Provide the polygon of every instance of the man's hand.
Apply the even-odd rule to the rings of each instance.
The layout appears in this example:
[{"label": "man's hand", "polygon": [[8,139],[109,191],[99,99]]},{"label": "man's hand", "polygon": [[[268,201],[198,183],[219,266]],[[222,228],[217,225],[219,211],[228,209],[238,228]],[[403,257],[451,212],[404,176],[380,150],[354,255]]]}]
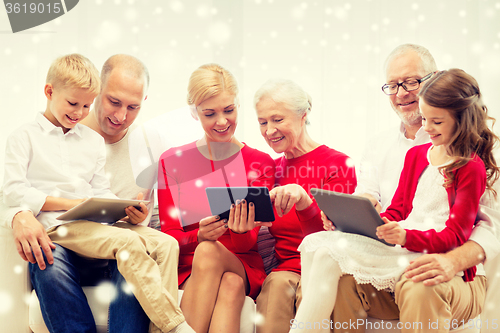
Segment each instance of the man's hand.
[{"label": "man's hand", "polygon": [[225,233],[228,227],[227,220],[220,220],[220,217],[216,216],[212,216],[202,219],[199,223],[199,228],[197,236],[199,244],[203,241],[215,241],[221,236]]},{"label": "man's hand", "polygon": [[382,219],[385,224],[377,227],[376,232],[377,237],[386,241],[387,243],[400,245],[403,246],[406,242],[406,230],[401,227],[398,222],[393,221],[389,221],[386,217],[382,217]]},{"label": "man's hand", "polygon": [[466,243],[445,254],[426,254],[412,261],[406,270],[405,276],[412,279],[415,282],[423,281],[424,285],[428,286],[450,281],[458,272],[463,271],[478,264],[483,262],[485,257],[485,253],[482,247],[477,243],[469,239]]},{"label": "man's hand", "polygon": [[[134,207],[135,206],[130,206],[125,209],[128,218],[124,219],[124,221],[126,221],[132,224],[136,225],[144,221],[147,217],[149,213],[149,212],[146,205],[142,202],[138,205],[140,205],[140,210]],[[137,200],[142,200],[144,196],[142,192],[140,192],[137,197]]]},{"label": "man's hand", "polygon": [[309,195],[307,193],[302,186],[295,184],[287,184],[287,185],[275,187],[270,192],[270,199],[274,203],[278,216],[280,217],[287,214],[292,208],[295,204],[297,211],[303,210],[309,207],[313,202]]},{"label": "man's hand", "polygon": [[34,264],[38,263],[39,268],[43,270],[47,267],[43,257],[44,252],[49,265],[54,263],[52,252],[56,247],[48,236],[46,231],[42,225],[33,215],[31,211],[21,211],[15,215],[12,223],[13,229],[13,233],[17,249],[18,252],[22,259]]},{"label": "man's hand", "polygon": [[379,201],[375,199],[372,195],[365,193],[363,193],[357,196],[363,197],[369,199],[372,204],[378,213],[380,213],[382,209],[382,207]]},{"label": "man's hand", "polygon": [[419,282],[423,281],[423,285],[429,286],[436,285],[440,283],[450,281],[456,274],[458,272],[453,264],[453,261],[444,254],[425,254],[420,257],[410,262],[410,264],[405,271],[405,276],[415,282]]}]

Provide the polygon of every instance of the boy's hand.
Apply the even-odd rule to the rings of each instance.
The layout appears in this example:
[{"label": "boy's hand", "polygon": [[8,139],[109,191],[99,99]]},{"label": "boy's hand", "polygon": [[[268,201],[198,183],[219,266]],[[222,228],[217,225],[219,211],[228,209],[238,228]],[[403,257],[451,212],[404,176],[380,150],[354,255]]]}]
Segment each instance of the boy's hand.
[{"label": "boy's hand", "polygon": [[377,227],[376,235],[381,239],[383,239],[387,242],[391,244],[397,244],[403,246],[406,242],[406,230],[401,227],[398,222],[393,221],[389,221],[386,217],[381,217],[385,224],[381,226]]},{"label": "boy's hand", "polygon": [[[128,218],[126,221],[132,224],[136,225],[144,221],[147,217],[149,213],[149,212],[146,205],[142,202],[138,205],[140,205],[140,210],[134,207],[135,206],[130,206],[125,209],[126,215],[127,213]],[[142,192],[140,192],[137,197],[137,200],[142,200],[144,196]]]},{"label": "boy's hand", "polygon": [[42,225],[33,215],[31,211],[21,211],[15,215],[12,223],[14,239],[16,244],[17,250],[22,259],[34,264],[38,263],[39,268],[43,270],[47,267],[43,257],[44,252],[49,265],[54,263],[52,252],[56,247],[48,236],[46,231]]}]

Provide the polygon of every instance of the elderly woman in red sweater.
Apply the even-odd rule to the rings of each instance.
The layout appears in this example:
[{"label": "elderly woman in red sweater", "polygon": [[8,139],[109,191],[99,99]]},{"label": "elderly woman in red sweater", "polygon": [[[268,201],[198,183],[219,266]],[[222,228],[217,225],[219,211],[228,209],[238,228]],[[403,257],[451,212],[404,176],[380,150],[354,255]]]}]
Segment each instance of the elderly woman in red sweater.
[{"label": "elderly woman in red sweater", "polygon": [[276,187],[270,192],[278,215],[269,230],[276,240],[275,251],[279,264],[267,277],[263,284],[261,292],[257,299],[257,310],[265,319],[257,325],[257,333],[273,333],[288,332],[301,298],[300,287],[300,254],[297,249],[303,238],[310,233],[324,230],[317,205],[310,195],[310,188],[320,188],[343,193],[352,193],[356,186],[356,177],[353,162],[347,155],[314,141],[307,132],[308,116],[312,107],[311,97],[297,84],[289,80],[272,80],[265,83],[255,94],[254,102],[262,135],[273,151],[284,154],[276,160]]}]

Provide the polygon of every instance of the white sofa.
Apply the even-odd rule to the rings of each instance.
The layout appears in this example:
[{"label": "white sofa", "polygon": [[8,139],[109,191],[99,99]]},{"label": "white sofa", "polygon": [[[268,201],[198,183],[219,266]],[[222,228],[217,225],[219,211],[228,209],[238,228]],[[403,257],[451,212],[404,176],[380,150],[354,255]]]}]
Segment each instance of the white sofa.
[{"label": "white sofa", "polygon": [[[31,285],[29,281],[27,265],[19,256],[16,250],[11,230],[0,226],[0,267],[2,267],[0,275],[0,332],[11,333],[44,333],[48,332],[42,318],[38,301],[35,293],[31,291]],[[500,317],[500,295],[499,280],[500,256],[494,261],[489,263],[486,268],[489,275],[494,276],[491,280],[485,308],[485,312],[488,312],[489,328],[483,327],[482,333],[491,333],[500,332],[500,328],[492,329],[493,318]],[[95,318],[98,328],[98,332],[107,332],[107,317],[109,301],[102,297],[103,290],[98,287],[85,287],[84,289]],[[241,318],[241,333],[251,333],[255,331],[255,322],[258,321],[253,300],[247,296]],[[366,333],[400,332],[396,329],[398,321],[387,322],[369,318],[368,321],[372,327]],[[472,333],[480,330],[464,328],[463,332]],[[182,290],[179,295],[182,296]]]}]

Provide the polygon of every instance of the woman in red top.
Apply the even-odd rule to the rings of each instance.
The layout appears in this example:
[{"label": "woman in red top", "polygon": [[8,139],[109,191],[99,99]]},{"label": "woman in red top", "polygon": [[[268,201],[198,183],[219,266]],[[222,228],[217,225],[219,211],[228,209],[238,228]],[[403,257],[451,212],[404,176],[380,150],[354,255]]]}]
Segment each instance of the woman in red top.
[{"label": "woman in red top", "polygon": [[194,118],[199,120],[205,132],[204,138],[184,146],[170,149],[163,154],[159,160],[158,194],[161,229],[177,239],[180,247],[179,266],[179,287],[184,290],[181,306],[188,324],[198,333],[211,331],[224,332],[239,332],[240,317],[245,295],[256,298],[265,276],[262,260],[257,251],[256,242],[260,223],[253,221],[253,203],[249,204],[247,217],[247,204],[244,200],[231,207],[229,218],[222,220],[217,216],[212,216],[205,191],[205,187],[245,186],[265,186],[271,189],[274,183],[274,162],[269,155],[251,148],[237,140],[234,135],[237,123],[238,101],[238,87],[232,74],[217,64],[210,64],[199,67],[191,76],[188,88],[188,101]]},{"label": "woman in red top", "polygon": [[296,304],[300,301],[300,255],[297,249],[305,235],[322,230],[323,226],[317,204],[310,197],[310,188],[319,188],[346,193],[352,193],[356,186],[356,179],[354,165],[348,156],[340,152],[315,142],[309,135],[306,128],[308,114],[311,110],[312,104],[310,96],[297,84],[288,80],[274,80],[266,82],[255,94],[254,102],[262,134],[266,141],[275,152],[284,154],[276,162],[276,187],[270,192],[278,215],[269,230],[276,240],[275,249],[279,264],[269,275],[263,284],[261,293],[257,299],[257,311],[265,317],[262,324],[257,326],[257,333],[275,333],[288,332],[291,320],[295,317]]}]

